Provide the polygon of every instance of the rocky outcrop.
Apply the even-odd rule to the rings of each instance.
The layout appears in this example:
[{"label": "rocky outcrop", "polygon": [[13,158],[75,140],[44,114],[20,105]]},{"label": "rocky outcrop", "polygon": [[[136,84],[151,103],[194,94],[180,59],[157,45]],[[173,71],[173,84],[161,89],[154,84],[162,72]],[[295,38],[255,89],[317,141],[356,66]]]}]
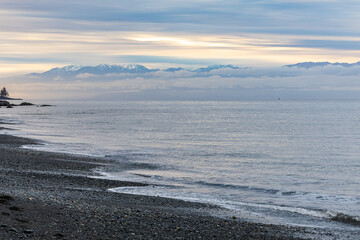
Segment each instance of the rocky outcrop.
[{"label": "rocky outcrop", "polygon": [[0,100],[0,106],[10,106],[11,105],[8,101]]},{"label": "rocky outcrop", "polygon": [[[35,105],[35,104],[27,102],[23,102],[19,104],[13,104],[9,102],[4,100],[0,100],[0,107],[4,107],[11,108],[17,106],[35,106]],[[54,105],[44,104],[43,104],[41,105],[36,105],[37,107],[50,107]]]},{"label": "rocky outcrop", "polygon": [[34,104],[27,102],[23,102],[18,106],[33,106]]},{"label": "rocky outcrop", "polygon": [[4,100],[0,100],[0,107],[4,107],[11,108],[15,106],[33,106],[34,104],[27,102],[23,102],[17,105],[18,104],[13,104],[9,102]]}]

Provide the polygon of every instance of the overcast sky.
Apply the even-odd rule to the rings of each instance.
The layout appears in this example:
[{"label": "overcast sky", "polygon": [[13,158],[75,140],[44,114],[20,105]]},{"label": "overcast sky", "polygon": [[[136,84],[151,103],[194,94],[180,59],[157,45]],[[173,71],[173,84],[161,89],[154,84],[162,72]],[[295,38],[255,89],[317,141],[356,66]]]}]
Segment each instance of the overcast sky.
[{"label": "overcast sky", "polygon": [[230,64],[254,67],[279,67],[283,65],[307,61],[356,62],[360,60],[360,1],[346,0],[183,0],[134,0],[130,1],[112,0],[99,1],[91,0],[0,0],[0,83],[6,84],[4,78],[25,73],[45,71],[53,67],[74,64],[78,65],[117,64],[138,63],[149,67],[186,66],[202,66],[214,64]]}]

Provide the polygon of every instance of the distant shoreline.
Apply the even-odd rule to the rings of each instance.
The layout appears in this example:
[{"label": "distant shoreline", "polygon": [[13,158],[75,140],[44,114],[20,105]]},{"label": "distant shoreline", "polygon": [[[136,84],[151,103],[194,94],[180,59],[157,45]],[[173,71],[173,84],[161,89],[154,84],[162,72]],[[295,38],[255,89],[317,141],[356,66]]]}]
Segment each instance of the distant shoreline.
[{"label": "distant shoreline", "polygon": [[14,98],[4,97],[0,97],[0,100],[24,100],[20,98]]}]

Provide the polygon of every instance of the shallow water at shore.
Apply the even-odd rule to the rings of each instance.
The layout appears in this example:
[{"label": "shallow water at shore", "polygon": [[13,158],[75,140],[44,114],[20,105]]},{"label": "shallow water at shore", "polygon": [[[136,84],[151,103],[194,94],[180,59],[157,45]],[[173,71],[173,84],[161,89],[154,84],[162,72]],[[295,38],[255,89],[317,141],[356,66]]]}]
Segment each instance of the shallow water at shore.
[{"label": "shallow water at shore", "polygon": [[32,107],[11,109],[1,109],[2,121],[10,121],[18,131],[2,130],[2,132],[44,140],[45,144],[37,149],[103,156],[118,161],[122,167],[115,171],[106,171],[107,177],[165,185],[165,187],[129,188],[114,189],[115,191],[149,195],[156,195],[215,203],[238,211],[256,221],[305,225],[328,226],[342,227],[340,213],[352,218],[356,224],[346,224],[350,227],[356,226],[360,216],[359,161],[358,163],[360,136],[358,126],[360,118],[360,101],[247,101],[242,102],[98,102],[94,103],[76,102],[57,102],[55,107],[43,108]]}]

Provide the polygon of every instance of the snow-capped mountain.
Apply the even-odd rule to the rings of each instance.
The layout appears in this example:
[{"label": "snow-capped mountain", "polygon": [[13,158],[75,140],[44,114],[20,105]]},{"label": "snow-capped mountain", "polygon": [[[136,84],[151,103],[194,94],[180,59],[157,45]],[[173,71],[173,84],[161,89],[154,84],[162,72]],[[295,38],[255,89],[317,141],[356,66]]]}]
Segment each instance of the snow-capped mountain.
[{"label": "snow-capped mountain", "polygon": [[349,67],[360,66],[360,62],[354,63],[341,63],[335,62],[337,63],[323,62],[301,62],[303,63],[299,63],[291,65],[286,65],[282,67],[295,68],[302,68],[309,69],[315,67],[321,67],[332,66],[336,66]]},{"label": "snow-capped mountain", "polygon": [[101,75],[119,73],[144,73],[158,71],[158,69],[149,69],[142,65],[115,65],[102,64],[95,66],[81,66],[71,65],[60,68],[54,68],[48,71],[41,73],[33,73],[29,75],[36,76],[44,76],[48,77],[59,76],[75,76],[79,74],[83,74],[87,73],[88,74]]},{"label": "snow-capped mountain", "polygon": [[157,69],[149,69],[145,67],[142,65],[123,65],[125,66],[117,65],[112,65],[103,64],[93,67],[91,66],[87,66],[82,68],[77,71],[77,74],[83,73],[87,73],[99,75],[115,73],[145,73],[150,72],[157,71]]},{"label": "snow-capped mountain", "polygon": [[61,74],[69,72],[73,72],[77,71],[83,67],[83,66],[74,65],[71,65],[67,66],[60,68],[57,67],[50,70],[46,72],[44,72],[44,74],[49,73]]}]

